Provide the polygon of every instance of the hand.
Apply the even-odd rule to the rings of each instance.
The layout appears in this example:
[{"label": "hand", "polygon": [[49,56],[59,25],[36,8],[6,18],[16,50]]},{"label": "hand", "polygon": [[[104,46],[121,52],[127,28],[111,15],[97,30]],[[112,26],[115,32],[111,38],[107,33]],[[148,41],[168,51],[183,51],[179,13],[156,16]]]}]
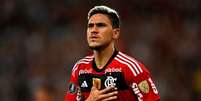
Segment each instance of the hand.
[{"label": "hand", "polygon": [[110,86],[112,87],[108,87],[102,90],[99,90],[101,85],[101,84],[100,80],[94,79],[93,81],[93,85],[91,89],[91,91],[89,97],[85,100],[88,101],[108,101],[117,99],[117,93],[118,95],[117,88]]}]

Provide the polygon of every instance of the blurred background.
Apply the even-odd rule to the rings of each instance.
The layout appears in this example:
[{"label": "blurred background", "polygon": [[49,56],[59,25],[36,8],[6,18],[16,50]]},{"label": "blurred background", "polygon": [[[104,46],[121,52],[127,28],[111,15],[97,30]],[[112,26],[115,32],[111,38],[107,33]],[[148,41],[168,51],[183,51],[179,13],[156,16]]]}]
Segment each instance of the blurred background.
[{"label": "blurred background", "polygon": [[[121,37],[118,43],[119,50],[120,50],[134,57],[145,64],[152,74],[161,96],[161,101],[201,101],[201,17],[201,0],[122,0],[124,1],[116,0],[1,0],[0,3],[0,101],[63,101],[69,78],[73,64],[79,59],[89,53],[86,41],[87,11],[94,6],[103,4],[111,7],[118,11],[122,22],[121,25]],[[49,98],[45,95],[51,95]]]}]

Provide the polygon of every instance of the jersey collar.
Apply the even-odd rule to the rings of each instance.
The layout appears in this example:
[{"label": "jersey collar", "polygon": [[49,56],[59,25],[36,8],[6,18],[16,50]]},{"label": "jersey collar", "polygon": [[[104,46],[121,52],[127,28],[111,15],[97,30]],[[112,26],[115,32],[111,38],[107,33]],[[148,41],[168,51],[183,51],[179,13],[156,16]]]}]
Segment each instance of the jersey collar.
[{"label": "jersey collar", "polygon": [[115,48],[115,51],[114,51],[112,56],[110,58],[106,64],[102,69],[98,69],[96,63],[95,62],[95,58],[93,58],[92,65],[93,69],[98,72],[101,72],[105,70],[106,68],[112,61],[116,56],[118,53],[118,52]]}]

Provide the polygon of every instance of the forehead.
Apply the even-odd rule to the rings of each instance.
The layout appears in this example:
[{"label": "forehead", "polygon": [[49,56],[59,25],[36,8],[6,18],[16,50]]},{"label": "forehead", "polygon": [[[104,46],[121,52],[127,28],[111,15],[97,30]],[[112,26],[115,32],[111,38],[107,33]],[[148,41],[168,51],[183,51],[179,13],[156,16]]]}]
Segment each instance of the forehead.
[{"label": "forehead", "polygon": [[108,16],[104,14],[98,14],[100,13],[96,14],[95,14],[91,16],[88,22],[89,23],[110,23],[111,25],[111,22]]}]

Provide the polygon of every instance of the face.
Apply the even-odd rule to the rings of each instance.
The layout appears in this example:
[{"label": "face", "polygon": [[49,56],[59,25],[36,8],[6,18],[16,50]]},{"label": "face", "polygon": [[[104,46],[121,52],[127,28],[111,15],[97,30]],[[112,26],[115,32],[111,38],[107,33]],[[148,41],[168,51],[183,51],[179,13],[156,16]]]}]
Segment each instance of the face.
[{"label": "face", "polygon": [[108,15],[100,14],[95,14],[92,16],[91,17],[88,22],[87,33],[87,38],[88,44],[91,49],[95,49],[95,50],[103,48],[108,46],[114,42],[114,39],[117,39],[119,35],[119,29],[115,28],[115,30],[112,26],[112,24],[110,20],[107,16]]}]

